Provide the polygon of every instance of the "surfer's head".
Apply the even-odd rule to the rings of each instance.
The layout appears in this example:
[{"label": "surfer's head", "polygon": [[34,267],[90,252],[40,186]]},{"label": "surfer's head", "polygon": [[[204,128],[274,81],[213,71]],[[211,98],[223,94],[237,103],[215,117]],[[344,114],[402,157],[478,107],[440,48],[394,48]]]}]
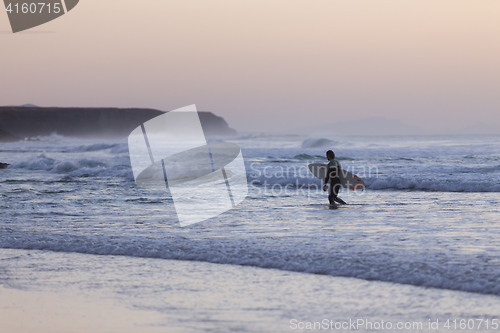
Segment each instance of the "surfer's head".
[{"label": "surfer's head", "polygon": [[328,150],[326,153],[326,156],[328,160],[333,159],[335,158],[335,154],[332,150]]}]

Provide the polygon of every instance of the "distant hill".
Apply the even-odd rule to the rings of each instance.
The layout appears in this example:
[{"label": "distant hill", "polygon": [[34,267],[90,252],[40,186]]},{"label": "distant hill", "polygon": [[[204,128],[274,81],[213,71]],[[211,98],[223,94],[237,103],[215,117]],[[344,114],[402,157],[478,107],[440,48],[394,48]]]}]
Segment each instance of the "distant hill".
[{"label": "distant hill", "polygon": [[406,124],[396,119],[388,119],[384,117],[375,117],[358,120],[340,122],[323,125],[313,126],[293,129],[285,132],[293,134],[310,135],[328,134],[345,135],[415,135],[430,134],[429,131],[420,127]]},{"label": "distant hill", "polygon": [[[23,107],[0,107],[0,141],[4,135],[6,141],[10,138],[21,138],[52,135],[54,133],[65,136],[80,137],[127,137],[131,131],[145,122],[164,113],[163,111],[151,109],[91,108],[53,108],[31,107],[21,106]],[[226,121],[210,112],[199,112],[200,119],[204,131],[207,136],[232,136],[238,133],[229,127]]]},{"label": "distant hill", "polygon": [[29,104],[20,105],[20,106],[14,105],[4,106],[7,107],[38,107],[37,105],[31,104],[27,103]]}]

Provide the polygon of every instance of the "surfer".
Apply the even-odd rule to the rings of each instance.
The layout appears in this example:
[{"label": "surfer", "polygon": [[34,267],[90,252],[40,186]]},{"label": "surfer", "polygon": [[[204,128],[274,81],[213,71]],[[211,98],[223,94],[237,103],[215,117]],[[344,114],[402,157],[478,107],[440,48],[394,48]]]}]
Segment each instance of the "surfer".
[{"label": "surfer", "polygon": [[339,162],[335,158],[335,153],[331,150],[326,151],[326,156],[329,161],[327,167],[327,171],[325,179],[325,183],[323,189],[325,192],[328,183],[330,180],[329,199],[330,205],[332,205],[336,202],[343,204],[347,204],[342,199],[338,198],[338,193],[341,186],[340,178],[341,166]]}]

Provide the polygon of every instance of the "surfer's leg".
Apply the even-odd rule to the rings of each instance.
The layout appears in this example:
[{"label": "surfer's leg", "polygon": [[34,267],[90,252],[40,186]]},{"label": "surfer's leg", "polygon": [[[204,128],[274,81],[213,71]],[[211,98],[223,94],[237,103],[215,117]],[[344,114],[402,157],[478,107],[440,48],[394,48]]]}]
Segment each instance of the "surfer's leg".
[{"label": "surfer's leg", "polygon": [[336,182],[331,184],[332,190],[333,200],[341,204],[348,204],[342,200],[343,199],[338,198],[338,193],[340,189],[341,186],[340,181],[338,178]]},{"label": "surfer's leg", "polygon": [[331,177],[329,192],[329,199],[330,205],[333,205],[336,200],[337,202],[337,198],[338,190],[339,190],[338,186],[340,186],[340,181],[338,178],[334,177],[332,179]]},{"label": "surfer's leg", "polygon": [[329,191],[329,195],[328,197],[330,205],[333,205],[334,203],[335,197],[334,199],[335,194],[333,192],[333,185],[334,184],[330,183]]},{"label": "surfer's leg", "polygon": [[341,199],[337,197],[334,199],[334,200],[339,203],[342,204],[346,205],[348,203],[345,202]]}]

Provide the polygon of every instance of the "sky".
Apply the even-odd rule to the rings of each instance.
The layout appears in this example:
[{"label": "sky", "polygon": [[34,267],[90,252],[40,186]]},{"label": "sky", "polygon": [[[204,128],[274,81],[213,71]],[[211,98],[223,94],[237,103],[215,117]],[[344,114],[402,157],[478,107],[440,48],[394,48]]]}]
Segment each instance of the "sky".
[{"label": "sky", "polygon": [[12,34],[6,12],[0,12],[0,105],[19,105],[30,103],[41,106],[88,107],[130,107],[153,108],[166,111],[192,104],[225,118],[231,127],[241,131],[276,132],[292,128],[382,116],[413,125],[437,129],[461,128],[479,122],[500,125],[500,0],[456,0],[197,0],[82,0],[71,12],[55,20],[25,32]]}]

